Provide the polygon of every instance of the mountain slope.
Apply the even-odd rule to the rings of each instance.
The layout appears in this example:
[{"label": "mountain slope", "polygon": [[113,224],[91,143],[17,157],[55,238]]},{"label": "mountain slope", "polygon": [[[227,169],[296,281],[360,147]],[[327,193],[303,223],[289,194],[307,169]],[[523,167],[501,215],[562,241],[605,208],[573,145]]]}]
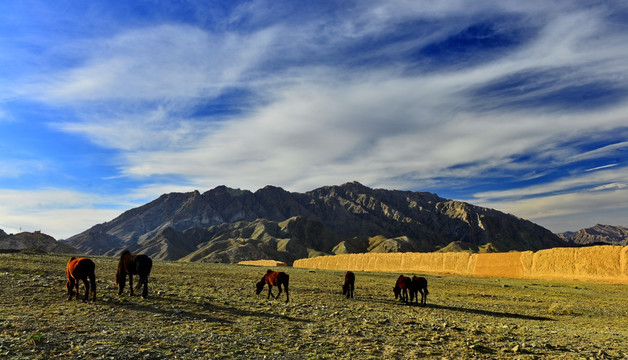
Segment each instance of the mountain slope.
[{"label": "mountain slope", "polygon": [[56,241],[53,237],[38,231],[32,232],[23,232],[13,235],[9,235],[0,229],[0,249],[7,250],[22,250],[33,249],[47,252],[72,254],[80,252],[77,249],[61,242]]},{"label": "mountain slope", "polygon": [[579,245],[594,245],[606,244],[628,246],[628,228],[620,226],[615,226],[598,224],[590,228],[582,229],[576,232],[570,232],[559,234],[560,237],[569,242]]},{"label": "mountain slope", "polygon": [[[202,194],[198,192],[164,194],[154,201],[126,212],[109,222],[97,225],[68,239],[68,243],[86,253],[114,255],[127,248],[163,259],[178,259],[228,262],[269,258],[290,263],[296,258],[322,254],[373,251],[435,251],[453,242],[470,244],[469,248],[490,244],[499,251],[520,250],[535,250],[566,245],[566,243],[548,230],[530,222],[495,210],[478,207],[465,203],[441,198],[432,193],[373,189],[355,182],[337,186],[326,186],[304,193],[289,192],[277,187],[267,186],[254,192],[219,186]],[[376,236],[381,238],[375,244],[370,244]]]}]

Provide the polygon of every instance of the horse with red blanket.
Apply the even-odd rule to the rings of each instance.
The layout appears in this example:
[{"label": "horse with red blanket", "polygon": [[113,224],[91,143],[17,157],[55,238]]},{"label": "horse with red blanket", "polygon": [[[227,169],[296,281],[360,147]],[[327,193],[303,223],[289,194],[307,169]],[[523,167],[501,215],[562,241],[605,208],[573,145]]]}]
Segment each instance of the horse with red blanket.
[{"label": "horse with red blanket", "polygon": [[152,266],[152,262],[151,258],[143,254],[132,254],[126,249],[121,255],[119,261],[115,284],[118,286],[118,295],[122,294],[124,289],[127,275],[129,276],[130,296],[133,296],[134,291],[133,284],[133,275],[139,275],[139,280],[135,290],[136,292],[143,284],[142,298],[146,298],[148,293],[148,279]]},{"label": "horse with red blanket", "polygon": [[408,290],[410,289],[411,285],[411,280],[410,278],[403,275],[400,275],[397,280],[394,289],[393,287],[393,291],[395,295],[395,299],[400,298],[401,301],[408,302]]},{"label": "horse with red blanket", "polygon": [[286,304],[289,300],[289,276],[285,272],[281,272],[273,271],[269,269],[265,275],[262,278],[256,285],[256,294],[259,295],[263,289],[265,285],[268,285],[268,293],[267,300],[272,294],[271,290],[273,286],[277,286],[279,289],[278,293],[273,297],[277,300],[282,291],[282,284],[284,288],[286,293]]},{"label": "horse with red blanket", "polygon": [[74,295],[78,301],[79,295],[79,279],[83,282],[85,289],[85,295],[83,301],[87,301],[90,290],[90,283],[91,285],[92,302],[96,300],[95,264],[90,258],[81,258],[71,257],[67,263],[66,272],[67,277],[66,288],[68,296],[68,300],[71,300]]}]

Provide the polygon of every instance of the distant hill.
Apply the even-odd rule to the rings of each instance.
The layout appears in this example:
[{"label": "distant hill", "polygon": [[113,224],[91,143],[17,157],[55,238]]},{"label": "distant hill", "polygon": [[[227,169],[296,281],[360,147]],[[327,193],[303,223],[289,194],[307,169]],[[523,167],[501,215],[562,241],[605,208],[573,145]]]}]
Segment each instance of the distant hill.
[{"label": "distant hill", "polygon": [[598,224],[592,227],[579,230],[576,232],[568,232],[557,234],[564,240],[577,245],[601,245],[606,244],[628,246],[628,228],[621,226],[615,226]]},{"label": "distant hill", "polygon": [[376,189],[372,189],[356,182],[335,186],[325,186],[306,193],[289,192],[279,187],[267,186],[254,192],[220,186],[201,194],[197,192],[164,194],[154,201],[127,211],[111,221],[97,225],[68,239],[67,243],[87,254],[116,255],[126,248],[134,252],[142,252],[159,259],[195,261],[236,262],[245,260],[274,259],[290,264],[296,259],[326,254],[367,252],[436,251],[455,243],[451,247],[483,251],[536,250],[567,245],[564,241],[548,230],[529,221],[497,211],[439,197],[433,193]]},{"label": "distant hill", "polygon": [[32,232],[23,232],[13,235],[9,235],[0,228],[0,251],[5,250],[36,250],[51,253],[65,253],[69,254],[74,253],[80,253],[77,249],[61,242],[56,241],[54,238],[38,231]]}]

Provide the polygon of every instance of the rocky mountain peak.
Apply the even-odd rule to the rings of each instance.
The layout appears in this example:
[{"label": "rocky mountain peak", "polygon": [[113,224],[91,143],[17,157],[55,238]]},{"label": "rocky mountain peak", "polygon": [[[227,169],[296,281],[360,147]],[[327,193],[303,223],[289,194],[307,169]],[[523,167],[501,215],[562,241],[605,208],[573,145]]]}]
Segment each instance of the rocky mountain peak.
[{"label": "rocky mountain peak", "polygon": [[[125,247],[137,249],[161,258],[212,261],[231,261],[249,256],[260,256],[290,263],[296,258],[350,251],[436,251],[456,241],[467,245],[458,248],[484,249],[488,243],[500,251],[517,250],[533,250],[566,245],[563,241],[546,229],[527,221],[497,211],[439,197],[431,193],[368,188],[358,182],[349,182],[341,185],[324,186],[305,193],[289,192],[279,187],[269,185],[254,192],[219,186],[202,194],[198,192],[165,194],[150,203],[128,211],[113,220],[70,238],[68,242],[86,253],[95,254],[111,254]],[[374,244],[370,239],[378,239]]]},{"label": "rocky mountain peak", "polygon": [[567,241],[577,245],[599,245],[604,244],[628,246],[628,228],[621,226],[614,226],[610,225],[596,224],[595,226],[579,230],[575,232],[566,232],[558,235],[562,238]]},{"label": "rocky mountain peak", "polygon": [[73,254],[78,253],[78,249],[57,241],[52,237],[39,231],[29,232],[21,232],[10,236],[0,229],[0,249],[9,250],[22,250],[33,249],[45,252],[60,253]]}]

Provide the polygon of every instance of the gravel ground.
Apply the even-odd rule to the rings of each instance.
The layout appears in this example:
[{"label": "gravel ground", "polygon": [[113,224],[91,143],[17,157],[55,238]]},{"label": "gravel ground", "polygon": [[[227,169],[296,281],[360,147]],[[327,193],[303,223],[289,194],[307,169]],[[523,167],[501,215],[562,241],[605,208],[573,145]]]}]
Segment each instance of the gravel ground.
[{"label": "gravel ground", "polygon": [[266,289],[259,295],[254,294],[255,284],[268,268],[235,265],[154,261],[148,299],[127,295],[118,296],[114,282],[117,259],[96,257],[97,302],[66,301],[64,271],[68,256],[32,254],[0,254],[0,358],[23,359],[162,359],[244,358],[249,359],[414,359],[423,357],[443,359],[628,359],[628,284],[619,284],[423,275],[429,280],[428,306],[407,305],[394,300],[392,289],[398,274],[357,272],[355,299],[346,299],[340,294],[345,272],[283,268],[290,276],[290,302],[286,304],[284,295],[278,300],[266,298]]}]

